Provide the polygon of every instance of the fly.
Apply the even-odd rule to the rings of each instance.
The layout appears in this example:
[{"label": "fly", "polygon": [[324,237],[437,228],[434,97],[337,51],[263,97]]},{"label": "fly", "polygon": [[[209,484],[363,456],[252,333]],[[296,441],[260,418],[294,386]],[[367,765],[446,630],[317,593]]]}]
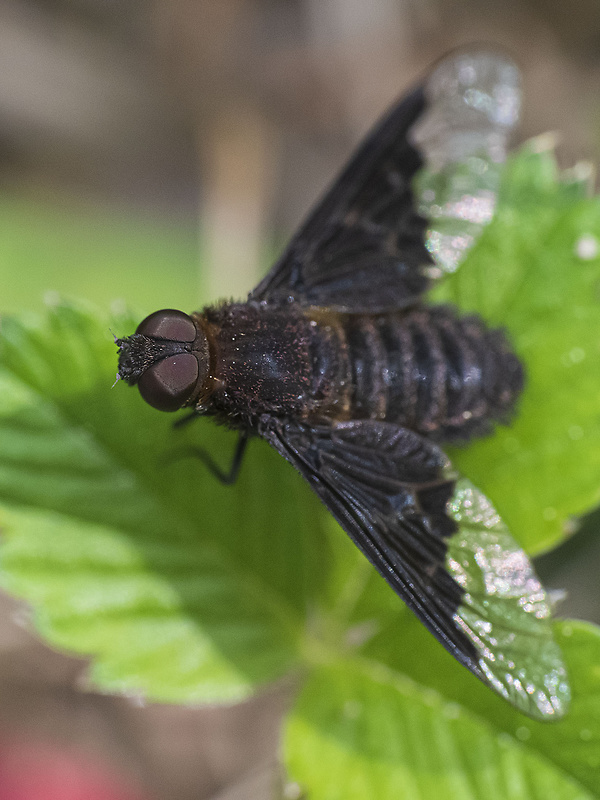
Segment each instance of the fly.
[{"label": "fly", "polygon": [[[458,661],[524,712],[541,719],[562,716],[568,704],[568,686],[559,653],[511,654],[511,638],[482,637],[493,623],[486,599],[476,604],[462,566],[452,554],[459,526],[448,510],[457,492],[457,478],[439,444],[468,440],[510,420],[523,387],[524,370],[503,330],[488,328],[479,316],[462,316],[452,307],[428,305],[423,298],[434,277],[455,268],[463,252],[492,215],[498,154],[518,114],[518,72],[507,58],[483,52],[462,52],[446,58],[377,125],[292,240],[284,254],[244,302],[213,305],[191,314],[166,308],[147,317],[133,335],[119,340],[119,377],[138,388],[146,403],[165,412],[188,408],[241,432],[230,473],[221,472],[206,453],[201,457],[223,482],[235,481],[248,438],[261,436],[299,471],[347,533],[393,589]],[[473,168],[440,198],[435,181],[463,160]],[[511,564],[520,563],[521,571],[508,579],[518,593],[518,579],[533,572],[525,554],[511,541]],[[432,186],[424,185],[419,206],[412,183],[427,159]],[[518,625],[536,624],[535,614],[522,602]],[[492,586],[507,575],[488,558]],[[533,680],[527,671],[532,661],[546,658]]]}]

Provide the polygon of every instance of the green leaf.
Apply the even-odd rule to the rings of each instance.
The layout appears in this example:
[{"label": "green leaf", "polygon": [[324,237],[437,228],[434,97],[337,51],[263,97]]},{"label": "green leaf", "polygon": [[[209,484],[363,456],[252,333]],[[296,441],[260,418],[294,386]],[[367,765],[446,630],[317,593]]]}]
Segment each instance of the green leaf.
[{"label": "green leaf", "polygon": [[[550,726],[528,720],[496,698],[464,670],[456,669],[463,677],[450,697],[428,687],[418,676],[414,681],[399,671],[384,668],[375,662],[351,657],[316,666],[287,720],[284,737],[284,756],[291,778],[308,791],[312,800],[361,800],[366,797],[422,800],[442,796],[450,800],[544,800],[548,798],[582,800],[600,796],[600,673],[597,667],[600,657],[600,633],[591,626],[577,624],[561,639],[575,686],[580,687],[574,698],[572,714]],[[480,687],[491,700],[486,714],[472,712],[471,688]],[[388,644],[401,652],[397,638]]]},{"label": "green leaf", "polygon": [[484,728],[514,739],[523,747],[536,753],[587,788],[596,797],[600,797],[600,662],[600,629],[588,623],[569,621],[554,624],[555,635],[564,657],[572,688],[572,699],[569,711],[561,720],[549,724],[527,718],[491,692],[486,686],[465,670],[447,653],[442,649],[412,616],[401,616],[402,640],[398,636],[399,624],[390,614],[386,624],[361,652],[369,664],[385,664],[391,673],[401,676],[425,696],[443,698],[455,714],[459,711],[479,721]]},{"label": "green leaf", "polygon": [[[81,309],[62,305],[49,310],[47,320],[3,321],[0,381],[0,504],[2,587],[32,602],[40,629],[53,645],[94,656],[91,679],[105,689],[142,693],[152,698],[181,702],[239,699],[288,671],[296,663],[306,604],[324,581],[327,551],[321,542],[315,502],[273,452],[256,442],[236,490],[220,486],[197,461],[177,457],[177,449],[200,441],[225,462],[235,444],[235,436],[199,422],[195,431],[173,432],[172,419],[144,406],[137,393],[121,384],[113,388],[116,351],[108,323]],[[126,319],[112,322],[112,329],[130,331],[134,323]]]},{"label": "green leaf", "polygon": [[[600,797],[598,630],[575,623],[558,629],[573,689],[573,708],[561,722],[546,726],[523,717],[464,669],[418,624],[337,527],[329,522],[294,472],[262,444],[254,442],[239,482],[233,489],[220,486],[197,461],[167,457],[179,448],[201,443],[225,466],[234,448],[235,436],[202,421],[174,432],[169,418],[143,405],[137,393],[120,384],[110,390],[117,361],[109,327],[118,335],[130,333],[138,320],[106,321],[83,309],[59,305],[43,319],[3,320],[0,360],[0,558],[2,587],[32,602],[36,624],[52,645],[92,656],[92,680],[103,689],[141,693],[156,699],[185,702],[242,699],[266,682],[299,667],[315,670],[290,719],[286,747],[288,766],[314,797],[430,797],[442,790],[457,797]],[[506,324],[527,366],[530,383],[513,426],[451,455],[456,466],[489,496],[516,537],[534,552],[562,539],[567,518],[598,502],[598,321],[595,294],[600,262],[577,243],[600,240],[598,201],[584,199],[581,180],[559,181],[552,157],[527,151],[510,166],[497,216],[461,270],[438,293],[470,310],[480,310],[492,324]],[[471,608],[480,611],[476,550],[507,549],[504,530],[494,532],[502,542],[482,542],[464,529],[449,558],[467,560]],[[512,624],[534,595],[526,586],[513,597],[499,595],[490,606],[494,625],[502,627],[506,608]],[[537,630],[550,655],[541,676],[557,667],[545,609]],[[530,670],[540,669],[523,629],[517,632],[522,663]]]},{"label": "green leaf", "polygon": [[449,453],[455,466],[491,498],[513,534],[530,553],[541,552],[562,540],[572,529],[570,517],[584,513],[600,502],[600,397],[597,390],[600,371],[600,253],[594,251],[594,242],[600,242],[600,198],[584,198],[585,183],[569,174],[564,182],[559,179],[553,153],[528,147],[514,158],[506,171],[495,218],[458,271],[440,284],[431,295],[434,302],[452,302],[464,310],[478,312],[493,326],[505,326],[526,367],[527,383],[523,398],[509,427],[499,427],[495,435],[472,443],[465,449],[456,449]]}]

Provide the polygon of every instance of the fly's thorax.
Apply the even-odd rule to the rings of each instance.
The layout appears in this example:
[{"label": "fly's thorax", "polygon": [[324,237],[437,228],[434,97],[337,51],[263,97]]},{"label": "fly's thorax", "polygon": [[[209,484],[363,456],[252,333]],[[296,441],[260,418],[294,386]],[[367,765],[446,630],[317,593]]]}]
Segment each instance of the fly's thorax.
[{"label": "fly's thorax", "polygon": [[133,335],[116,341],[119,347],[119,364],[118,377],[131,385],[137,385],[144,400],[155,408],[164,411],[175,411],[183,407],[198,403],[199,399],[208,392],[211,382],[211,351],[209,339],[200,314],[191,316],[173,309],[165,309],[153,313],[142,321]]},{"label": "fly's thorax", "polygon": [[301,415],[304,407],[310,399],[311,381],[311,367],[309,342],[311,334],[309,323],[296,304],[273,305],[249,302],[212,307],[204,310],[205,323],[210,332],[213,359],[211,365],[214,382],[208,410],[234,426],[239,422],[251,425],[261,414],[286,415]]}]

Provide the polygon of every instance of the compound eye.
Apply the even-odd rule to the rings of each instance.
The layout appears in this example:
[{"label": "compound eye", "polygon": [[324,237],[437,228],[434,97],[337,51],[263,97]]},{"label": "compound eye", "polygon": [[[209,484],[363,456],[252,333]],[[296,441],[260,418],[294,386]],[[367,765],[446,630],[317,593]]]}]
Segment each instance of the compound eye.
[{"label": "compound eye", "polygon": [[197,331],[192,318],[188,315],[180,311],[172,309],[163,309],[155,312],[144,319],[137,328],[136,333],[159,339],[181,342],[193,342],[196,337]]},{"label": "compound eye", "polygon": [[196,357],[190,353],[183,353],[168,357],[154,364],[143,373],[138,382],[138,387],[143,398],[147,403],[158,410],[171,412],[176,411],[186,404],[191,398],[199,376],[199,366]]}]

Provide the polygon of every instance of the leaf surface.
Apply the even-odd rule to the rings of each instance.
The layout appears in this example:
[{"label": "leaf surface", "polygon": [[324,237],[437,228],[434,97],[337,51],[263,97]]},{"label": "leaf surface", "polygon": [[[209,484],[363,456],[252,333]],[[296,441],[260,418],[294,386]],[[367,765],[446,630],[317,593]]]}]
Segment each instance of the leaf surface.
[{"label": "leaf surface", "polygon": [[[568,623],[559,629],[560,639],[576,688],[572,711],[565,719],[550,725],[528,720],[494,696],[464,670],[452,670],[453,691],[433,690],[422,680],[423,659],[413,668],[414,680],[398,670],[383,668],[379,662],[357,658],[336,659],[315,667],[286,723],[283,752],[291,778],[315,800],[358,800],[365,797],[424,800],[442,796],[451,800],[545,800],[549,798],[583,800],[600,797],[600,677],[597,666],[600,655],[600,634],[594,626]],[[488,700],[483,714],[472,697],[485,693]],[[403,643],[393,641],[394,648],[401,652]],[[439,674],[440,663],[433,665]]]},{"label": "leaf surface", "polygon": [[[311,503],[276,456],[258,442],[236,490],[220,486],[196,460],[182,457],[182,448],[199,439],[222,461],[230,457],[236,436],[201,424],[181,438],[171,429],[172,419],[146,408],[137,394],[120,385],[110,390],[115,354],[108,323],[70,305],[51,308],[46,322],[4,320],[0,402],[0,499],[2,586],[33,603],[42,631],[54,645],[95,656],[91,678],[106,689],[134,692],[165,700],[193,701],[241,698],[290,669],[298,658],[297,645],[307,602],[324,578],[325,553],[316,543],[320,527]],[[132,329],[131,319],[112,323],[118,329]]]}]

